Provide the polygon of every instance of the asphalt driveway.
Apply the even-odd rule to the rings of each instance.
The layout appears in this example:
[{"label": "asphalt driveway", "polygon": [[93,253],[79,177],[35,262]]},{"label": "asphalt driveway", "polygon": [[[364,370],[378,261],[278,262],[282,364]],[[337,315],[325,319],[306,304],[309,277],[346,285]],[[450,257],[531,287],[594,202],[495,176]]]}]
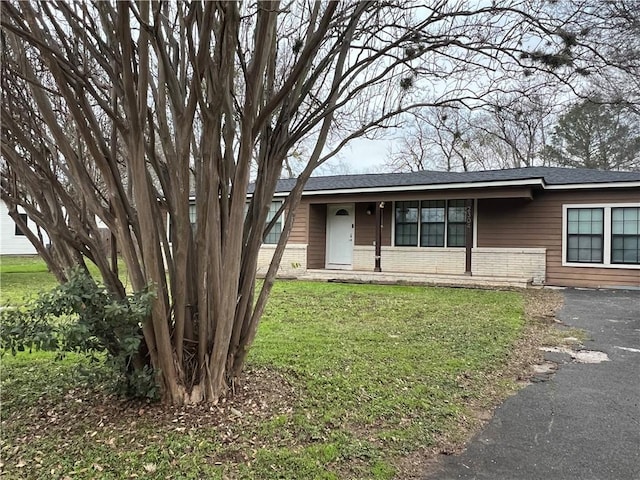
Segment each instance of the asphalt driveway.
[{"label": "asphalt driveway", "polygon": [[640,480],[640,291],[598,290],[564,290],[565,303],[558,316],[565,324],[585,330],[589,338],[583,348],[594,353],[586,359],[597,363],[577,363],[575,357],[562,353],[550,352],[546,358],[560,364],[558,370],[546,381],[531,384],[500,406],[487,426],[470,441],[465,452],[460,455],[442,457],[439,469],[425,477],[430,480],[464,479],[521,480]]}]

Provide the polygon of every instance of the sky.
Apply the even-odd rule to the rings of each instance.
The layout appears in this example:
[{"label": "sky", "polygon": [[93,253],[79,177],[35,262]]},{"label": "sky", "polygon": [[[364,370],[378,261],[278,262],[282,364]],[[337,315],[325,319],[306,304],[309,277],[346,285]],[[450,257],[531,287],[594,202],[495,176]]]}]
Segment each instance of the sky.
[{"label": "sky", "polygon": [[362,173],[380,173],[385,171],[384,162],[389,156],[393,140],[389,139],[372,139],[360,138],[353,140],[334,158],[328,161],[317,174],[321,176]]}]

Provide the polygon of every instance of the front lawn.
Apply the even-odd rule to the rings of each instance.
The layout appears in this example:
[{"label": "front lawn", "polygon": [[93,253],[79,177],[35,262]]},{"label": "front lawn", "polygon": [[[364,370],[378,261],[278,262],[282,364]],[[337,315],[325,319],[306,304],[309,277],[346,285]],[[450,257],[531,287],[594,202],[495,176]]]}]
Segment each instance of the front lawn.
[{"label": "front lawn", "polygon": [[525,322],[523,293],[511,292],[396,286],[359,285],[282,281],[276,284],[249,358],[246,375],[234,387],[234,395],[215,406],[170,408],[115,399],[102,390],[88,388],[87,378],[100,378],[100,368],[72,355],[57,363],[49,353],[6,355],[2,358],[2,478],[89,478],[372,479],[420,477],[423,460],[431,453],[455,449],[478,423],[478,410],[489,409],[516,388],[513,363],[517,358],[522,369],[522,348],[514,346],[526,344],[530,353],[543,330],[538,322]]},{"label": "front lawn", "polygon": [[[44,261],[38,256],[30,255],[26,256],[2,255],[0,259],[0,306],[23,304],[29,298],[33,297],[39,292],[53,289],[57,284],[56,278],[48,269]],[[126,268],[123,261],[119,261],[119,273],[121,279],[126,288],[128,282]],[[96,278],[100,278],[98,268],[91,262],[87,260],[87,266],[92,275]]]},{"label": "front lawn", "polygon": [[40,291],[49,290],[55,287],[57,283],[54,275],[49,272],[45,263],[37,256],[0,256],[0,305],[15,305],[23,303],[26,297],[34,295]]}]

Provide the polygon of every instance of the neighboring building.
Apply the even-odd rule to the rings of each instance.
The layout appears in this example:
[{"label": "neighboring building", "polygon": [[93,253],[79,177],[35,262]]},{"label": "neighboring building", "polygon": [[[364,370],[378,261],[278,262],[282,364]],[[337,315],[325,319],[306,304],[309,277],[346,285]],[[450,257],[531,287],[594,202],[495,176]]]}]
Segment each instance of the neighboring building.
[{"label": "neighboring building", "polygon": [[[9,215],[9,211],[7,206],[4,201],[0,201],[0,255],[33,255],[38,254],[36,250],[28,239]],[[96,225],[108,246],[110,242],[110,235],[109,230],[102,220],[96,217]],[[28,228],[37,235],[37,227],[35,222],[29,218],[22,207],[18,206],[18,212],[27,223]],[[41,229],[40,233],[42,236],[44,245],[48,247],[50,240],[45,230]],[[65,210],[63,207],[63,214]]]},{"label": "neighboring building", "polygon": [[[280,268],[280,274],[302,275],[312,270],[330,269],[373,273],[375,266],[376,212],[380,219],[380,271],[410,274],[442,275],[523,280],[531,284],[584,287],[640,287],[640,172],[617,172],[547,167],[528,168],[461,173],[428,171],[419,173],[351,175],[311,178],[306,187]],[[260,270],[265,271],[275,246],[266,243],[261,249]],[[287,195],[296,180],[280,180],[274,202]]]},{"label": "neighboring building", "polygon": [[[9,215],[9,210],[4,202],[0,200],[0,255],[32,255],[37,253],[35,248]],[[28,218],[26,213],[19,213],[27,223],[30,230],[36,233],[36,226],[34,222]],[[24,212],[20,207],[17,212]]]}]

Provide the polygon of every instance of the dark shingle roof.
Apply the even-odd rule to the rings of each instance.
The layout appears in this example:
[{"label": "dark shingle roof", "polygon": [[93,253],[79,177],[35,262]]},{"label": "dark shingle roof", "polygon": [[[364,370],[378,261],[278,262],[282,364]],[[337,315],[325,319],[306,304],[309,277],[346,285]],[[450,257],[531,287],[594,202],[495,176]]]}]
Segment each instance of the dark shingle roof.
[{"label": "dark shingle roof", "polygon": [[[541,180],[547,185],[593,184],[627,182],[640,182],[640,172],[625,172],[553,167],[528,167],[522,168],[499,170],[491,170],[471,172],[452,172],[428,171],[405,173],[362,174],[314,177],[310,178],[304,190],[306,192],[359,189],[429,185],[440,185],[464,183],[468,184],[490,182],[499,182],[525,180]],[[296,179],[284,179],[278,181],[276,192],[281,193],[288,192],[295,184]],[[254,191],[251,184],[250,192]]]}]

